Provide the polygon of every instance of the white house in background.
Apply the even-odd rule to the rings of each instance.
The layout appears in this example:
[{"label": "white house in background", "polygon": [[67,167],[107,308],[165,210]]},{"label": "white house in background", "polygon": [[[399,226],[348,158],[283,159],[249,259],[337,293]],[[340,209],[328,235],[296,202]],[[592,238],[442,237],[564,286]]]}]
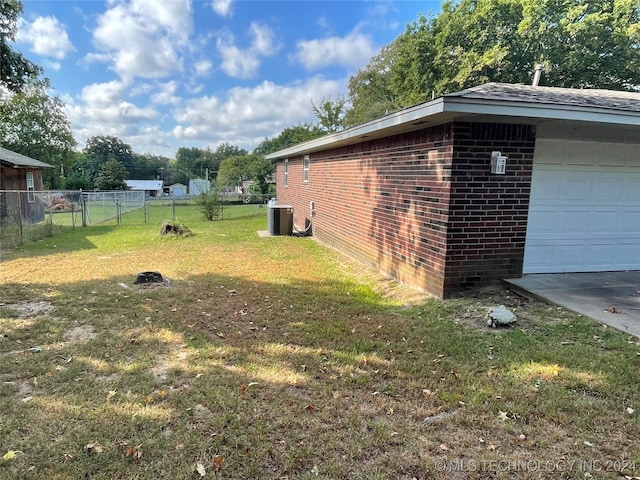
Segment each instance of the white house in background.
[{"label": "white house in background", "polygon": [[126,185],[133,191],[144,191],[147,196],[152,197],[158,197],[162,196],[163,190],[163,182],[160,180],[125,180]]},{"label": "white house in background", "polygon": [[189,181],[189,195],[194,196],[200,195],[206,193],[210,190],[210,181],[203,179],[193,179]]},{"label": "white house in background", "polygon": [[169,194],[173,196],[178,197],[186,196],[187,194],[187,185],[185,185],[180,183],[177,183],[173,184],[168,187],[169,193]]}]

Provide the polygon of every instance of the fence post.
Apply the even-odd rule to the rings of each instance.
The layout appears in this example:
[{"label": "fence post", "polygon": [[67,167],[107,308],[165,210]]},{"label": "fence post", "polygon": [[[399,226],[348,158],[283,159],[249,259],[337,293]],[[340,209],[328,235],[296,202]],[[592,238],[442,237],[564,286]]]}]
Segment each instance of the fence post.
[{"label": "fence post", "polygon": [[175,197],[173,197],[172,200],[172,220],[174,223],[176,222],[175,207],[176,206],[175,201]]},{"label": "fence post", "polygon": [[82,226],[87,228],[87,203],[85,200],[84,194],[83,193],[81,189],[80,192],[80,201]]},{"label": "fence post", "polygon": [[24,241],[23,232],[23,220],[22,216],[23,216],[22,196],[22,192],[18,192],[18,220],[20,239],[20,245],[22,245]]},{"label": "fence post", "polygon": [[145,200],[144,203],[144,222],[146,226],[148,223],[148,201]]}]

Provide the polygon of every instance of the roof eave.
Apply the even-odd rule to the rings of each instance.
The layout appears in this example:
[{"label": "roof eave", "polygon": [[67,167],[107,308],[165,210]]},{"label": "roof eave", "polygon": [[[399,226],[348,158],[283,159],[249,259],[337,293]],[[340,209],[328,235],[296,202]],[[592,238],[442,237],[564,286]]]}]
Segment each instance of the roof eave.
[{"label": "roof eave", "polygon": [[293,146],[267,155],[266,159],[275,160],[312,153],[323,149],[344,146],[399,133],[404,133],[454,120],[459,117],[470,116],[486,121],[493,117],[529,119],[533,123],[539,123],[546,120],[558,120],[640,126],[640,113],[591,107],[546,103],[466,98],[457,96],[444,96],[427,103],[396,112],[376,120],[339,132]]}]

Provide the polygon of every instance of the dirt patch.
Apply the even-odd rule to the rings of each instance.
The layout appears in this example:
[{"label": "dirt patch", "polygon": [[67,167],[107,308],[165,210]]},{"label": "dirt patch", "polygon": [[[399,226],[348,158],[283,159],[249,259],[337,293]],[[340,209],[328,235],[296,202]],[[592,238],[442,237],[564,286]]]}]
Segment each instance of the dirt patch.
[{"label": "dirt patch", "polygon": [[161,381],[167,380],[169,370],[175,368],[185,369],[187,368],[189,353],[179,347],[173,347],[167,353],[159,355],[156,365],[151,368],[151,372],[156,380]]},{"label": "dirt patch", "polygon": [[38,317],[45,317],[49,316],[50,312],[54,307],[49,302],[43,301],[38,301],[34,302],[26,302],[19,304],[6,304],[1,306],[16,313],[19,319],[26,319]]},{"label": "dirt patch", "polygon": [[67,330],[64,334],[64,338],[65,342],[73,343],[78,341],[91,340],[95,339],[97,335],[93,326],[89,325],[81,325]]}]

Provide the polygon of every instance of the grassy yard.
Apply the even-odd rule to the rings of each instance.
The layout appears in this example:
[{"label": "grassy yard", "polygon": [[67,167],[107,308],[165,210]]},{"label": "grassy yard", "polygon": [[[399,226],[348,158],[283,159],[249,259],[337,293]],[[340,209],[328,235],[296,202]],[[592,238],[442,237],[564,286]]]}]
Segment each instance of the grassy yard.
[{"label": "grassy yard", "polygon": [[[223,221],[203,222],[197,207],[181,207],[177,220],[191,227],[194,236],[179,238],[158,235],[160,225],[78,227],[46,240],[3,251],[0,271],[0,450],[0,479],[190,479],[203,478],[246,479],[547,479],[622,478],[640,475],[640,347],[637,340],[559,308],[524,299],[500,287],[444,301],[425,298],[381,278],[305,237],[258,238],[257,231],[266,229],[266,211],[255,206],[228,207]],[[485,314],[495,304],[505,304],[520,318],[515,328],[494,330],[486,327]],[[171,281],[169,285],[133,286],[138,271],[158,271]]]}]

